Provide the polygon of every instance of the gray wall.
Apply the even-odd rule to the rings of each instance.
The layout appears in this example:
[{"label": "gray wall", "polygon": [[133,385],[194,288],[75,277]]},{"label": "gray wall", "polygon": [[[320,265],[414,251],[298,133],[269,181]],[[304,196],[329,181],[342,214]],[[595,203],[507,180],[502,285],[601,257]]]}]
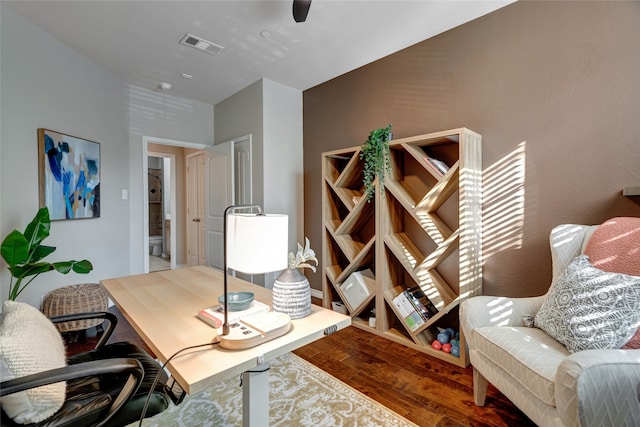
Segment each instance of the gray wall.
[{"label": "gray wall", "polygon": [[254,170],[253,183],[254,202],[262,205],[267,213],[284,213],[289,215],[289,246],[292,251],[296,248],[296,241],[304,242],[302,234],[303,213],[302,170],[302,92],[263,78],[230,97],[215,106],[215,135],[216,143],[220,143],[249,134],[252,134],[253,166]]},{"label": "gray wall", "polygon": [[[39,207],[38,188],[38,161],[37,128],[47,128],[101,143],[101,217],[97,219],[53,222],[51,229],[51,237],[44,243],[57,247],[57,251],[46,259],[51,261],[87,258],[94,264],[94,271],[88,275],[61,275],[52,271],[37,278],[21,295],[21,300],[39,306],[42,294],[60,286],[128,274],[129,270],[129,237],[128,202],[121,199],[121,189],[128,188],[129,166],[128,162],[129,144],[127,113],[127,93],[122,82],[111,74],[27,22],[7,8],[2,9],[1,24],[1,85],[0,100],[2,107],[1,148],[2,176],[1,183],[2,213],[1,231],[2,239],[13,227],[22,231]],[[0,299],[4,300],[7,296],[10,277],[7,270],[2,269]]]},{"label": "gray wall", "polygon": [[[622,187],[640,185],[640,2],[596,2],[521,1],[413,46],[304,92],[305,231],[316,243],[321,241],[322,226],[320,153],[363,144],[370,130],[392,124],[395,139],[465,126],[483,135],[484,197],[484,292],[493,295],[527,296],[545,293],[550,283],[551,271],[548,237],[552,227],[561,223],[598,224],[613,216],[640,216],[639,201],[621,196]],[[321,289],[321,274],[310,276],[313,288]]]},{"label": "gray wall", "polygon": [[[143,135],[207,144],[213,142],[213,106],[157,93],[129,85],[50,36],[0,4],[0,112],[0,234],[3,239],[14,227],[22,231],[39,207],[38,190],[37,128],[47,128],[101,143],[101,217],[97,219],[53,222],[48,244],[57,247],[57,251],[46,259],[51,261],[87,258],[94,264],[94,271],[88,275],[62,275],[50,272],[37,278],[21,295],[20,300],[38,306],[44,293],[61,286],[142,272],[143,267],[142,186],[142,139]],[[4,300],[8,292],[10,276],[4,265],[0,274],[0,300]],[[129,189],[129,200],[121,200],[122,189]],[[158,120],[146,120],[150,114]]]},{"label": "gray wall", "polygon": [[264,148],[263,159],[264,169],[263,184],[265,197],[264,207],[269,212],[289,214],[289,243],[290,251],[296,251],[296,242],[301,242],[304,246],[303,225],[303,203],[304,199],[303,184],[302,108],[302,92],[272,81],[264,80],[263,86],[264,94],[263,102],[264,116]]},{"label": "gray wall", "polygon": [[221,143],[251,134],[252,138],[253,172],[252,190],[253,194],[253,202],[263,206],[264,196],[261,178],[263,174],[263,141],[264,137],[263,122],[263,81],[259,80],[215,105],[214,112],[215,144]]}]

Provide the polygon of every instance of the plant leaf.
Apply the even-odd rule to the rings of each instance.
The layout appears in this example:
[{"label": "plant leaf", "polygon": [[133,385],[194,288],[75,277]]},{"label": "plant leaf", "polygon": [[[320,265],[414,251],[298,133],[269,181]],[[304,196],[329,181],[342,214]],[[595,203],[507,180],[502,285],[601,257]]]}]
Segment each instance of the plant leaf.
[{"label": "plant leaf", "polygon": [[9,267],[9,269],[13,276],[17,278],[22,278],[50,271],[53,269],[53,265],[45,262],[31,264],[33,263],[28,264]]},{"label": "plant leaf", "polygon": [[72,269],[73,261],[65,261],[61,262],[56,262],[52,264],[52,266],[56,271],[60,273],[65,274],[69,273]]},{"label": "plant leaf", "polygon": [[91,262],[85,259],[86,260],[76,261],[72,261],[73,265],[72,264],[72,268],[75,273],[82,274],[87,274],[94,269],[91,263]]},{"label": "plant leaf", "polygon": [[29,245],[27,240],[22,233],[17,230],[14,230],[6,236],[2,243],[0,250],[1,255],[10,268],[26,262],[28,258]]},{"label": "plant leaf", "polygon": [[48,208],[44,207],[44,208],[39,209],[35,217],[27,226],[25,230],[24,235],[28,242],[30,251],[36,248],[45,238],[49,236],[50,228],[50,220]]},{"label": "plant leaf", "polygon": [[306,263],[301,263],[303,264],[299,264],[297,268],[310,268],[315,274],[316,270],[315,266],[312,265],[307,263]]},{"label": "plant leaf", "polygon": [[31,256],[30,262],[37,262],[41,260],[56,250],[56,247],[40,245],[33,251],[33,253]]}]

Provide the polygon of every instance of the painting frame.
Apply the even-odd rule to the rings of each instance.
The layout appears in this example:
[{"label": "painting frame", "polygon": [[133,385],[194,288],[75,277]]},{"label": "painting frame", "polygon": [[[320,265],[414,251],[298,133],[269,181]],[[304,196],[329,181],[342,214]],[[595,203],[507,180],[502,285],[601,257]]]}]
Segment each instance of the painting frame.
[{"label": "painting frame", "polygon": [[101,152],[100,143],[49,129],[38,128],[38,137],[39,199],[40,207],[48,207],[51,221],[56,221],[82,219],[94,219],[100,217],[100,207],[101,167],[100,162]]}]

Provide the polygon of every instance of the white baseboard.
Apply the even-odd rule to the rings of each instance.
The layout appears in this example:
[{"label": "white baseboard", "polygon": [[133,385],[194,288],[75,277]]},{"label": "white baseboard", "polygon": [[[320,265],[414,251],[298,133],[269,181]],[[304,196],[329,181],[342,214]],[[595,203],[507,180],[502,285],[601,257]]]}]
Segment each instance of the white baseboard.
[{"label": "white baseboard", "polygon": [[323,293],[321,290],[313,289],[312,287],[311,292],[311,296],[318,299],[323,300]]}]

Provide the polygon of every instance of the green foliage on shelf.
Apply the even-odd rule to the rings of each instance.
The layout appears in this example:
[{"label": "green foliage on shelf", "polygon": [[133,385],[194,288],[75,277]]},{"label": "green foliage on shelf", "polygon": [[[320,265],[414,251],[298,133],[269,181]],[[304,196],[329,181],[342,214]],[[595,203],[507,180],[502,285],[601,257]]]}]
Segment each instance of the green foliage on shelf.
[{"label": "green foliage on shelf", "polygon": [[[34,218],[27,226],[23,234],[15,229],[7,235],[1,244],[0,251],[2,257],[6,263],[12,276],[10,286],[8,300],[15,300],[22,291],[40,274],[53,270],[66,274],[72,270],[80,274],[87,274],[94,268],[88,260],[77,261],[73,260],[50,263],[41,260],[55,251],[57,247],[41,245],[42,241],[49,236],[50,228],[50,218],[48,208],[44,207],[39,210]],[[23,280],[31,276],[31,278],[23,285]]]},{"label": "green foliage on shelf", "polygon": [[390,123],[387,127],[376,129],[371,131],[368,138],[361,148],[360,159],[364,161],[363,181],[364,187],[364,195],[369,203],[375,191],[374,181],[377,176],[382,193],[384,193],[384,179],[385,173],[390,174],[391,170],[389,142],[392,137]]}]

